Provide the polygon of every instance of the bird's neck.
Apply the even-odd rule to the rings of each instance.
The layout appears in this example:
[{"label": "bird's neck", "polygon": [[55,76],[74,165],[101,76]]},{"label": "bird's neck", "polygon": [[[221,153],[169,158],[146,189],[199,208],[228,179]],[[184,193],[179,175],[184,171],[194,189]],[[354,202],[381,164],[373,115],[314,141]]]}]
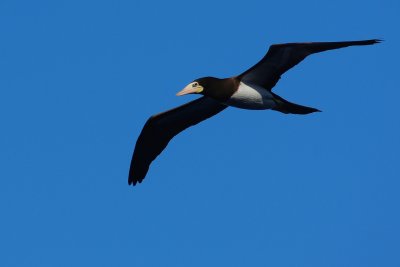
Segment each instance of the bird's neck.
[{"label": "bird's neck", "polygon": [[207,91],[205,95],[215,99],[219,101],[224,102],[228,100],[236,91],[240,82],[240,81],[235,78],[226,78],[224,79],[217,79],[213,81],[213,83],[208,86]]}]

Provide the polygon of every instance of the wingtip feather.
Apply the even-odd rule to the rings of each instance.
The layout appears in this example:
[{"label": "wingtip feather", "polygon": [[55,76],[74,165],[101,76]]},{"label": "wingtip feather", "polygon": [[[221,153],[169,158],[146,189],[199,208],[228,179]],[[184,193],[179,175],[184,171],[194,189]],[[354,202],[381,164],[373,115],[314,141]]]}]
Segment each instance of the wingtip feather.
[{"label": "wingtip feather", "polygon": [[367,40],[365,41],[367,45],[368,44],[375,44],[380,43],[384,41],[383,39],[370,39],[372,40]]}]

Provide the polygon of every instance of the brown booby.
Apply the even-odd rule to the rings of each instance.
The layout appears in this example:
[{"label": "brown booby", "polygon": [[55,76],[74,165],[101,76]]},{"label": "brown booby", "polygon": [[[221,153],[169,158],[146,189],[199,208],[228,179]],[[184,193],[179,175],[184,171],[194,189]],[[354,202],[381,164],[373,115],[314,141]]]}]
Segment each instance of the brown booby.
[{"label": "brown booby", "polygon": [[366,45],[371,45],[382,41],[377,39],[372,40],[332,42],[287,43],[271,45],[265,56],[255,65],[238,76],[222,79],[211,77],[206,77],[194,80],[181,91],[177,93],[178,96],[189,94],[202,94],[200,98],[178,107],[152,116],[146,122],[137,140],[130,166],[128,184],[135,185],[142,182],[147,173],[151,163],[165,148],[171,139],[183,130],[215,115],[230,106],[246,109],[262,110],[271,109],[287,114],[308,114],[320,110],[292,103],[273,93],[272,89],[284,73],[299,63],[309,55],[329,50],[351,46]]}]

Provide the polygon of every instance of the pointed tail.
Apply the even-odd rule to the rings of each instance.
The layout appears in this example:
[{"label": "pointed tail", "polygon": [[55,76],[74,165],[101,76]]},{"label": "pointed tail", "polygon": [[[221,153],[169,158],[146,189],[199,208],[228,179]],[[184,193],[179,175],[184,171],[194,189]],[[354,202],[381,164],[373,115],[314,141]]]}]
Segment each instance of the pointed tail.
[{"label": "pointed tail", "polygon": [[320,110],[310,107],[300,105],[293,103],[292,103],[273,93],[275,101],[277,105],[276,106],[276,107],[272,109],[286,114],[301,114],[303,115],[315,112],[320,112]]}]

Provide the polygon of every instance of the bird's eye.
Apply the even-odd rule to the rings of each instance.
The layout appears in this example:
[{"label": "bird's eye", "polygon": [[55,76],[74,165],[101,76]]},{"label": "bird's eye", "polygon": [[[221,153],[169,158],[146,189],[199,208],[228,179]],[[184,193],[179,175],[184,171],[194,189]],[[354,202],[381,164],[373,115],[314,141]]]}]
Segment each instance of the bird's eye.
[{"label": "bird's eye", "polygon": [[194,83],[193,82],[192,87],[197,87],[198,85],[197,81],[196,83]]}]

